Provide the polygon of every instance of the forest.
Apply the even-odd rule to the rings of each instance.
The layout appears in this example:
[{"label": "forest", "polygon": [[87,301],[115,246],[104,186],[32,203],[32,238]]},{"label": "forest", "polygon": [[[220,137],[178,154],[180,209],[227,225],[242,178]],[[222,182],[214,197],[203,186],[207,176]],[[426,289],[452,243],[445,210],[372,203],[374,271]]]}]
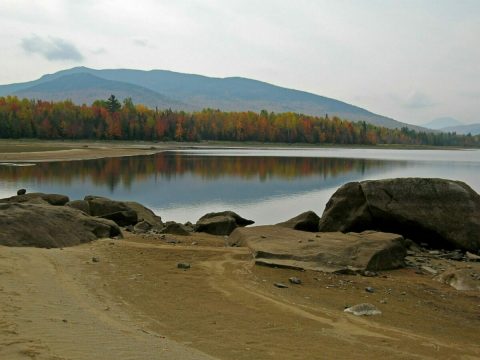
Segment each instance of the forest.
[{"label": "forest", "polygon": [[0,138],[23,138],[58,139],[177,141],[181,142],[206,141],[244,141],[278,143],[336,144],[344,145],[359,144],[369,145],[386,144],[472,147],[480,147],[480,135],[475,136],[450,133],[417,132],[405,127],[401,129],[388,129],[361,122],[353,122],[333,116],[318,117],[294,113],[252,112],[228,112],[212,109],[192,112],[152,109],[140,104],[135,104],[128,97],[121,104],[113,94],[106,100],[97,100],[91,105],[76,105],[70,100],[55,102],[38,100],[22,99],[12,96],[0,97]]}]

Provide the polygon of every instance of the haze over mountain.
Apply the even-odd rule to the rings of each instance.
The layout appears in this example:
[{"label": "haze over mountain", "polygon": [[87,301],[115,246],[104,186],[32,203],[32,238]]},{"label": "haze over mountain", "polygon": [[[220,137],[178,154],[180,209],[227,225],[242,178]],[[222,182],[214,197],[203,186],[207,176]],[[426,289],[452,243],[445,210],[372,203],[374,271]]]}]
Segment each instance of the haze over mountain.
[{"label": "haze over mountain", "polygon": [[476,124],[471,124],[465,125],[446,127],[441,129],[442,132],[454,132],[458,134],[462,134],[464,135],[468,134],[475,135],[480,135],[480,123],[474,123]]},{"label": "haze over mountain", "polygon": [[284,88],[260,81],[239,77],[216,78],[161,70],[148,71],[124,69],[97,70],[84,67],[77,67],[42,76],[37,80],[18,84],[0,85],[0,96],[13,95],[21,97],[55,101],[69,99],[78,104],[90,104],[97,99],[106,99],[111,93],[121,100],[130,96],[135,103],[141,103],[150,107],[167,108],[190,111],[212,108],[228,111],[256,111],[293,112],[319,116],[334,115],[353,121],[361,121],[389,128],[400,128],[406,126],[412,129],[428,131],[424,128],[400,122],[390,118],[376,114],[362,108],[334,99],[302,91]]},{"label": "haze over mountain", "polygon": [[432,120],[422,125],[425,127],[431,129],[439,130],[447,127],[451,127],[464,125],[462,122],[454,118],[450,117],[440,117]]}]

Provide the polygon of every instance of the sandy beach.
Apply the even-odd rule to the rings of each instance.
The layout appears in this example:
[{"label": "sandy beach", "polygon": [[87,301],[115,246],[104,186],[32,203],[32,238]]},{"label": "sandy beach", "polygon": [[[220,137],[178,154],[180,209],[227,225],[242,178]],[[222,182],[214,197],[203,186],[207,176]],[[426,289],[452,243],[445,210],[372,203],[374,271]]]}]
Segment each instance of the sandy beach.
[{"label": "sandy beach", "polygon": [[[249,250],[242,247],[225,247],[224,237],[198,233],[186,236],[135,235],[125,232],[125,239],[102,239],[87,244],[61,249],[16,248],[0,246],[0,359],[313,359],[480,359],[480,291],[458,291],[410,268],[382,272],[378,277],[341,275],[273,268],[255,265]],[[88,148],[2,153],[0,161],[29,161],[90,158],[94,156],[131,155],[158,150],[146,148],[95,148],[89,144]],[[343,311],[345,307],[366,302],[374,304],[383,312],[381,316],[357,317]],[[458,262],[458,267],[473,267],[480,272],[480,263]],[[288,277],[300,277],[302,285],[288,284]],[[184,270],[177,267],[180,262],[190,263],[192,268]],[[278,281],[290,286],[283,289],[273,286]],[[374,293],[364,291],[366,287],[374,287]]]}]

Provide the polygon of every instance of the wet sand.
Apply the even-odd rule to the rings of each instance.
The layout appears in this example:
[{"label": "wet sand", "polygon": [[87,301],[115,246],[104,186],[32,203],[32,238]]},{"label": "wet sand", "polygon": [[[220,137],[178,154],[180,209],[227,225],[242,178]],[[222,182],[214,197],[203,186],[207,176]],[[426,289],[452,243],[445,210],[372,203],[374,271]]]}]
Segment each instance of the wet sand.
[{"label": "wet sand", "polygon": [[[480,358],[479,330],[480,326],[480,292],[461,292],[408,269],[385,272],[375,278],[270,268],[255,265],[247,248],[225,248],[223,238],[204,234],[183,237],[169,235],[164,240],[157,236],[130,235],[121,240],[106,239],[66,249],[0,248],[0,358],[11,359],[209,359],[318,359],[322,358],[349,359],[469,359]],[[343,312],[344,307],[362,302],[374,303],[382,312],[382,316],[358,317]],[[272,286],[276,282],[287,283],[290,276],[299,277],[304,284],[281,289]],[[178,262],[188,262],[192,267],[187,270],[177,269]],[[366,293],[365,286],[375,287],[375,293]]]}]

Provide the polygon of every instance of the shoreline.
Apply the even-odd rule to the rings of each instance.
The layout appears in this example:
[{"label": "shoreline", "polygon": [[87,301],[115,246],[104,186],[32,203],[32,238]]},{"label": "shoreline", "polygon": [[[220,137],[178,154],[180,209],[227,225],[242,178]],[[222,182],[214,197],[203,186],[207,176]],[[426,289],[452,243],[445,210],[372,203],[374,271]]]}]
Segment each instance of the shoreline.
[{"label": "shoreline", "polygon": [[0,139],[0,163],[16,162],[20,163],[89,160],[116,157],[150,155],[161,152],[175,150],[219,150],[223,149],[280,150],[296,149],[300,150],[325,149],[367,149],[390,150],[447,150],[460,151],[479,150],[474,148],[415,146],[385,145],[370,146],[364,145],[354,146],[350,145],[346,146],[328,144],[324,145],[271,143],[246,143],[224,142],[196,142],[188,143],[172,142],[162,143],[156,142],[100,141],[78,141],[44,140],[12,140]]}]

